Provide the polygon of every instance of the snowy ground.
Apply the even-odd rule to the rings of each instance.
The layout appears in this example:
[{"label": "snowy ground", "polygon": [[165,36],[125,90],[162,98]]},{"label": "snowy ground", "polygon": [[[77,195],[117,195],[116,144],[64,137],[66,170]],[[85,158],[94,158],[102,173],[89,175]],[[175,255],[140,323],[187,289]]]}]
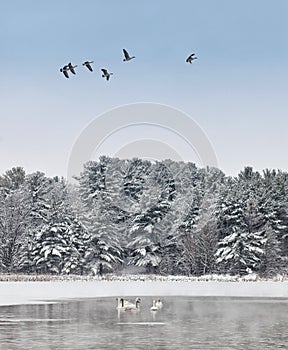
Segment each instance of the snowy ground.
[{"label": "snowy ground", "polygon": [[250,279],[233,279],[226,277],[211,278],[206,277],[206,280],[183,277],[177,277],[136,276],[120,277],[110,276],[109,280],[87,278],[83,279],[59,280],[45,281],[27,281],[23,276],[19,279],[1,275],[0,280],[0,305],[10,305],[49,302],[74,298],[83,298],[129,296],[196,296],[259,297],[288,298],[288,280],[282,278],[275,281],[259,280],[255,277]]}]

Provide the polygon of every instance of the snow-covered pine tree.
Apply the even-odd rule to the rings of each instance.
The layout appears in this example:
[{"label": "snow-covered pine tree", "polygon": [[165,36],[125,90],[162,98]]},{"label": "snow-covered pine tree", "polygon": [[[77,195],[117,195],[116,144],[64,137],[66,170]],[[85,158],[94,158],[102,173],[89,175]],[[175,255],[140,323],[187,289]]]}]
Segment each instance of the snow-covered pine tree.
[{"label": "snow-covered pine tree", "polygon": [[186,198],[190,204],[189,208],[185,211],[187,213],[178,229],[178,243],[181,247],[181,257],[179,263],[187,274],[199,275],[213,271],[215,260],[214,254],[218,236],[218,232],[216,220],[215,209],[220,186],[223,186],[224,175],[220,170],[212,168],[200,169],[196,175],[192,192],[187,192]]},{"label": "snow-covered pine tree", "polygon": [[233,226],[231,226],[231,233],[224,237],[219,243],[219,247],[215,255],[217,259],[216,261],[220,268],[220,272],[228,272],[234,274],[238,274],[242,275],[251,272],[259,272],[262,257],[264,254],[264,246],[267,240],[265,236],[263,216],[259,212],[257,207],[251,198],[246,204],[241,216],[238,217]]},{"label": "snow-covered pine tree", "polygon": [[106,273],[114,271],[123,263],[123,252],[119,240],[121,233],[122,226],[120,226],[112,220],[108,210],[106,209],[104,200],[99,200],[93,205],[93,209],[87,212],[84,223],[90,238],[87,244],[85,255],[85,262],[86,270],[95,275],[98,274],[101,276]]},{"label": "snow-covered pine tree", "polygon": [[260,270],[260,274],[266,277],[271,277],[277,274],[282,272],[282,261],[280,251],[281,253],[280,243],[275,232],[270,223],[267,222],[264,228],[265,232],[264,232],[266,240],[263,249],[264,253],[261,257]]},{"label": "snow-covered pine tree", "polygon": [[[84,165],[84,169],[79,178],[79,189],[84,209],[82,213],[81,220],[86,228],[90,238],[89,239],[85,255],[86,268],[90,273],[102,275],[104,273],[110,272],[117,268],[122,262],[122,249],[120,243],[125,225],[125,221],[128,214],[121,207],[119,197],[123,175],[123,171],[120,160],[106,157],[100,157],[99,162],[93,161],[88,162]],[[123,167],[125,170],[125,163]]]},{"label": "snow-covered pine tree", "polygon": [[203,199],[200,207],[198,219],[193,234],[193,239],[191,248],[192,262],[191,270],[194,275],[201,275],[215,272],[214,271],[215,263],[215,255],[218,238],[217,219],[216,221],[215,208],[216,196],[212,198],[211,194],[207,193]]},{"label": "snow-covered pine tree", "polygon": [[192,163],[168,161],[167,160],[163,162],[173,177],[173,184],[174,188],[173,199],[170,204],[170,208],[161,221],[155,226],[154,230],[159,230],[162,236],[161,243],[161,261],[159,267],[159,272],[167,274],[185,274],[189,273],[189,267],[187,271],[186,261],[183,257],[183,242],[181,238],[189,231],[187,227],[191,226],[191,221],[195,222],[197,215],[192,219],[190,214],[195,215],[194,210],[192,210],[195,192],[199,183],[199,176],[197,167]]},{"label": "snow-covered pine tree", "polygon": [[283,259],[288,261],[288,174],[280,171],[276,172],[276,171],[265,170],[263,178],[263,188],[261,201],[259,205],[262,212],[266,220],[266,222],[270,224],[274,232],[279,243],[280,249],[280,254]]},{"label": "snow-covered pine tree", "polygon": [[43,225],[36,235],[31,256],[33,259],[33,271],[44,273],[69,274],[83,274],[86,268],[85,263],[85,255],[86,249],[85,244],[85,240],[88,241],[88,236],[81,224],[76,219],[72,219],[68,217],[63,218]]},{"label": "snow-covered pine tree", "polygon": [[43,223],[46,219],[47,214],[50,208],[50,199],[51,193],[53,189],[54,183],[54,179],[46,177],[44,173],[38,171],[34,173],[27,175],[25,180],[24,187],[28,195],[30,200],[31,213],[31,217],[33,224],[35,230],[38,225]]},{"label": "snow-covered pine tree", "polygon": [[0,254],[0,271],[7,272],[20,272],[24,267],[27,253],[28,235],[27,233],[31,225],[29,201],[25,192],[21,187],[14,189],[10,189],[4,188],[0,189],[0,247],[1,245]]},{"label": "snow-covered pine tree", "polygon": [[134,202],[138,203],[143,193],[148,176],[151,170],[152,163],[149,161],[136,158],[131,159],[133,160],[128,161],[128,165],[124,176],[122,182],[122,190],[125,197],[126,201],[130,199],[132,206]]},{"label": "snow-covered pine tree", "polygon": [[65,181],[56,177],[48,182],[50,191],[46,193],[39,201],[41,210],[37,212],[38,225],[31,230],[31,239],[29,253],[29,264],[32,271],[47,273],[61,273],[65,274],[76,273],[83,273],[85,265],[85,244],[89,238],[85,229],[81,223],[76,219],[74,215],[68,199],[67,185]]},{"label": "snow-covered pine tree", "polygon": [[163,241],[162,232],[157,227],[169,211],[175,196],[175,185],[173,176],[163,162],[157,162],[151,166],[151,170],[145,184],[146,185],[139,200],[139,212],[133,217],[129,231],[129,242],[127,246],[130,258],[129,260],[129,264],[146,268],[147,272],[156,272],[161,261],[161,254],[162,250],[161,243]]},{"label": "snow-covered pine tree", "polygon": [[26,174],[25,173],[24,169],[21,167],[13,167],[12,169],[8,170],[1,176],[0,177],[0,188],[1,188],[7,192],[11,190],[15,190],[19,189],[22,185],[24,183]]},{"label": "snow-covered pine tree", "polygon": [[96,199],[102,199],[105,194],[106,188],[106,175],[107,167],[109,166],[110,160],[108,157],[100,157],[99,162],[95,161],[89,161],[84,164],[84,168],[78,179],[80,188],[79,188],[82,200],[87,208],[90,207],[92,209]]}]

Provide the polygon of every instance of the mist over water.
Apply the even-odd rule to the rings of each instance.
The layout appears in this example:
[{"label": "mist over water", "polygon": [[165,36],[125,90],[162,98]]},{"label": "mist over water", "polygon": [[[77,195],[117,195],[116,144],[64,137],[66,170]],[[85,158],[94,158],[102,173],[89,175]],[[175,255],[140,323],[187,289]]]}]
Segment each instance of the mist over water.
[{"label": "mist over water", "polygon": [[115,297],[79,300],[74,300],[52,304],[12,306],[0,307],[0,350],[34,350],[63,349],[67,350],[92,349],[107,349],[111,350],[120,349],[182,349],[246,349],[287,349],[288,337],[287,331],[288,319],[288,299],[280,299],[189,297],[163,297],[164,308],[156,312],[151,312],[152,297],[141,297],[141,308],[139,312],[120,312],[116,310],[116,302]]}]

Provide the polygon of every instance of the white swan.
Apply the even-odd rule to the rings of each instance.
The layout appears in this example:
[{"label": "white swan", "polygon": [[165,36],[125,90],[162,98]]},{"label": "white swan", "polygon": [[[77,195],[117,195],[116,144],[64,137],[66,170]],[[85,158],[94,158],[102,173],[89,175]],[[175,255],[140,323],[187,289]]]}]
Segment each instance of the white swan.
[{"label": "white swan", "polygon": [[138,296],[135,300],[135,303],[132,303],[126,300],[124,300],[124,311],[133,311],[133,310],[135,311],[140,309],[140,304],[141,300]]},{"label": "white swan", "polygon": [[137,298],[135,301],[135,304],[124,299],[125,298],[119,298],[119,297],[115,300],[117,300],[117,307],[115,308],[120,309],[125,309],[126,307],[135,306]]},{"label": "white swan", "polygon": [[150,308],[151,311],[157,311],[163,307],[163,304],[161,300],[159,299],[155,300],[153,300],[152,305]]},{"label": "white swan", "polygon": [[159,309],[161,309],[163,306],[163,304],[161,300],[159,299],[158,298],[155,302],[155,306]]},{"label": "white swan", "polygon": [[123,298],[119,298],[119,297],[115,300],[117,301],[117,305],[116,309],[120,310],[120,309],[124,308],[124,299]]},{"label": "white swan", "polygon": [[117,305],[116,309],[123,311],[138,311],[140,308],[140,303],[141,299],[137,297],[135,300],[135,303],[132,303],[122,298],[117,298]]},{"label": "white swan", "polygon": [[156,305],[156,300],[153,300],[152,305],[150,308],[151,311],[158,311],[159,309]]}]

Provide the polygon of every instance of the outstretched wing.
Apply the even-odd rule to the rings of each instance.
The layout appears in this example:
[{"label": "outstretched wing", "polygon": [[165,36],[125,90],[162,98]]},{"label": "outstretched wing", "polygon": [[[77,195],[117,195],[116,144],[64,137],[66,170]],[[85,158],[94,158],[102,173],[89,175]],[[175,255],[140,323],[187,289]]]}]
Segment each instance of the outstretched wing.
[{"label": "outstretched wing", "polygon": [[86,61],[82,64],[85,66],[92,72],[93,70],[91,64],[93,62]]},{"label": "outstretched wing", "polygon": [[192,53],[186,60],[186,62],[189,62],[194,58],[195,54],[196,53]]},{"label": "outstretched wing", "polygon": [[60,72],[63,73],[66,78],[69,78],[68,71],[67,73],[68,66],[64,66],[63,68],[60,68]]},{"label": "outstretched wing", "polygon": [[66,78],[69,78],[69,74],[68,74],[67,70],[62,70],[63,73]]},{"label": "outstretched wing", "polygon": [[73,74],[77,74],[76,73],[72,64],[71,65],[71,61],[68,65],[68,66],[70,70]]},{"label": "outstretched wing", "polygon": [[125,58],[126,59],[130,58],[129,54],[126,49],[123,49],[123,51]]},{"label": "outstretched wing", "polygon": [[89,64],[88,61],[86,65],[88,69],[92,72],[93,70],[91,64],[90,66],[90,62]]}]

